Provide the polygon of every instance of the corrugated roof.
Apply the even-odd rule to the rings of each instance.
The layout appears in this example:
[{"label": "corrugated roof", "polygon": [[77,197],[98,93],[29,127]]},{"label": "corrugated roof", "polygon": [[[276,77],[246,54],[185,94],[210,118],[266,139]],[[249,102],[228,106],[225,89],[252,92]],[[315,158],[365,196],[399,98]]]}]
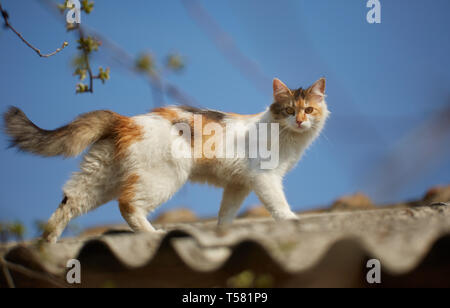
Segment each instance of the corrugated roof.
[{"label": "corrugated roof", "polygon": [[[167,235],[137,234],[116,230],[100,236],[65,239],[57,244],[44,244],[28,243],[0,249],[5,260],[13,265],[19,265],[43,276],[34,278],[33,283],[43,286],[67,286],[64,281],[67,260],[77,258],[82,264],[82,286],[96,287],[105,286],[199,287],[230,286],[368,286],[365,280],[365,263],[368,259],[375,258],[381,261],[385,283],[393,285],[431,283],[450,284],[450,254],[450,208],[447,203],[436,203],[430,206],[343,212],[331,212],[302,215],[300,220],[277,223],[268,218],[238,219],[230,228],[217,229],[215,221],[163,225]],[[18,286],[30,286],[30,279],[27,275],[10,268],[11,277]],[[408,278],[412,275],[432,275],[434,281]],[[0,280],[0,285],[6,286],[8,281],[5,275]],[[433,271],[436,267],[439,262],[439,271]],[[441,276],[447,273],[447,278]]]}]

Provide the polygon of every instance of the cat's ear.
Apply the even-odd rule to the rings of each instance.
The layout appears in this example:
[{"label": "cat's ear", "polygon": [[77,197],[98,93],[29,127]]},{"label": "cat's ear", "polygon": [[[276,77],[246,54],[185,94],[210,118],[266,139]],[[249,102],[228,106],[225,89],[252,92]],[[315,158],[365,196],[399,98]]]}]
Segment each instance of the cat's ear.
[{"label": "cat's ear", "polygon": [[273,94],[275,101],[278,101],[287,96],[292,93],[291,92],[290,89],[280,80],[278,78],[274,78],[273,83]]},{"label": "cat's ear", "polygon": [[321,78],[313,84],[310,88],[310,92],[311,94],[316,95],[325,96],[325,92],[326,80],[325,78]]},{"label": "cat's ear", "polygon": [[308,90],[309,94],[308,96],[309,100],[315,101],[319,103],[322,102],[325,97],[325,90],[326,82],[325,78],[321,78],[312,85]]}]

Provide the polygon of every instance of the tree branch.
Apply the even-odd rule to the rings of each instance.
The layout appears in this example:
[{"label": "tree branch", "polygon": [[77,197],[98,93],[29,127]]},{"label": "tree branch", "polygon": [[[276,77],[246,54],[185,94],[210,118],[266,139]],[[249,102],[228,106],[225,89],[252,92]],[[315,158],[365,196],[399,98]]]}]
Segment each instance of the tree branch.
[{"label": "tree branch", "polygon": [[63,50],[67,45],[68,47],[68,42],[65,41],[60,48],[56,49],[54,52],[47,54],[42,54],[40,50],[27,41],[9,22],[9,16],[7,12],[2,7],[1,2],[0,5],[0,11],[2,18],[3,18],[5,27],[11,29],[25,44],[37,53],[40,57],[47,58],[52,56],[58,53]]},{"label": "tree branch", "polygon": [[[73,30],[77,30],[83,32],[78,34],[83,37],[87,34],[93,36],[97,39],[102,42],[102,46],[112,60],[127,71],[145,77],[150,87],[153,97],[154,105],[156,106],[164,102],[162,98],[166,95],[183,105],[190,105],[198,107],[202,106],[193,98],[188,95],[177,86],[161,76],[157,78],[144,74],[136,69],[135,64],[136,59],[131,55],[122,47],[118,45],[110,39],[93,29],[83,25],[78,24]],[[60,16],[55,4],[49,0],[40,0],[39,2],[48,10],[49,10],[56,16]],[[92,76],[92,70],[86,69],[90,78],[90,85],[92,80],[93,79],[99,79],[99,76]],[[92,86],[89,86],[88,92],[91,92]],[[89,67],[91,62],[87,62]]]},{"label": "tree branch", "polygon": [[[88,52],[84,49],[82,49],[84,59],[88,73],[89,77],[89,90],[88,88],[87,92],[93,93],[93,81],[94,77],[91,66],[90,65],[90,61]],[[82,27],[78,25],[78,31],[80,40],[84,39],[85,36]]]},{"label": "tree branch", "polygon": [[[84,25],[78,25],[78,26],[84,34],[86,32],[101,41],[102,43],[103,50],[109,51],[110,56],[114,61],[116,63],[126,70],[133,73],[141,76],[145,76],[150,86],[153,96],[153,100],[156,107],[165,101],[161,100],[161,96],[166,95],[183,105],[190,105],[200,107],[202,106],[193,98],[189,96],[177,86],[161,76],[155,77],[148,74],[143,74],[136,69],[135,64],[135,58],[128,53],[127,51],[117,44],[97,31]],[[93,76],[94,79],[99,77]]]}]

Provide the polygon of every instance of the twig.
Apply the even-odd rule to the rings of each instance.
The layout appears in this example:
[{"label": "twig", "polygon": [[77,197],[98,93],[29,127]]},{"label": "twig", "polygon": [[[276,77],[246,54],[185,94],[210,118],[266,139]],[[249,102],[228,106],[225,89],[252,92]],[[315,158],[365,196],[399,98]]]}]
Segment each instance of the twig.
[{"label": "twig", "polygon": [[13,279],[9,270],[6,262],[2,256],[0,259],[0,264],[2,268],[2,270],[4,274],[7,284],[9,288],[15,288],[14,280]]},{"label": "twig", "polygon": [[88,57],[87,53],[84,53],[84,55],[86,66],[88,72],[89,78],[89,87],[88,91],[91,93],[93,93],[93,80],[94,78],[90,64],[89,55]]},{"label": "twig", "polygon": [[65,41],[60,48],[56,49],[54,52],[47,54],[42,54],[40,50],[27,41],[9,22],[9,17],[8,13],[4,10],[3,9],[1,3],[0,4],[0,10],[5,26],[6,27],[12,30],[25,44],[37,53],[40,57],[47,58],[52,56],[58,53],[68,46],[68,42]]},{"label": "twig", "polygon": [[[128,52],[114,42],[97,31],[90,28],[85,25],[77,25],[78,29],[82,30],[83,34],[88,33],[92,35],[102,42],[102,48],[109,50],[110,57],[117,64],[124,68],[128,71],[141,76],[145,76],[151,89],[153,96],[154,104],[157,105],[162,102],[160,98],[165,95],[173,99],[180,104],[201,107],[199,103],[196,100],[189,96],[177,86],[171,83],[160,75],[157,79],[148,75],[138,71],[135,67],[135,57],[131,56]],[[44,7],[52,12],[56,16],[60,15],[53,2],[49,0],[41,0],[40,2]],[[97,79],[99,76],[92,76],[92,79]],[[89,77],[91,74],[88,69]],[[89,88],[92,89],[91,85]]]},{"label": "twig", "polygon": [[[93,81],[94,77],[91,66],[90,65],[90,61],[88,52],[84,49],[82,49],[84,60],[89,77],[89,88],[87,91],[91,93],[93,93]],[[77,28],[79,35],[80,40],[84,39],[85,37],[84,31],[80,25],[78,25]]]},{"label": "twig", "polygon": [[161,76],[155,77],[148,74],[142,74],[135,66],[135,58],[128,53],[128,52],[111,40],[107,38],[98,32],[85,26],[78,26],[84,30],[82,31],[87,31],[100,40],[103,48],[109,50],[113,60],[128,71],[141,76],[146,76],[152,92],[155,105],[158,105],[164,102],[161,96],[166,95],[180,104],[200,107],[200,104],[196,100],[189,96],[177,86]]}]

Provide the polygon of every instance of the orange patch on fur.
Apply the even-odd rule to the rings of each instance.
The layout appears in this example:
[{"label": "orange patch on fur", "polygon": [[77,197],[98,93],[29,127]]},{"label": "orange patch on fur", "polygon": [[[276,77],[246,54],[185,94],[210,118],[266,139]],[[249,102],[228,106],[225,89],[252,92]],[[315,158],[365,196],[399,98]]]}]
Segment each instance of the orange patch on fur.
[{"label": "orange patch on fur", "polygon": [[[200,135],[198,136],[195,135],[196,132],[194,128],[195,122],[193,117],[189,119],[188,124],[190,125],[192,134],[191,145],[192,151],[196,150],[195,149],[195,138],[201,138],[202,148],[202,157],[195,157],[196,161],[200,163],[210,163],[214,161],[216,157],[210,158],[205,156],[205,143],[211,138],[220,133],[221,132],[214,131],[209,135],[204,135],[205,128],[208,124],[213,123],[220,125],[222,128],[222,133],[225,134],[225,127],[224,123],[216,121],[206,116],[202,115],[201,118],[201,131],[197,132]],[[208,148],[208,152],[209,150],[215,151],[215,144],[211,149]]]},{"label": "orange patch on fur", "polygon": [[[225,128],[222,123],[212,120],[204,116],[202,116],[202,147],[204,147],[206,142],[220,132],[215,131],[209,135],[203,135],[203,132],[205,128],[208,124],[213,123],[220,125],[222,127],[222,131],[223,135],[225,132]],[[213,151],[215,150],[215,146],[213,146],[211,150]],[[205,159],[212,160],[205,157],[202,159]]]},{"label": "orange patch on fur", "polygon": [[302,121],[301,122],[307,121],[307,117],[306,114],[302,111],[298,113],[296,117],[297,122],[298,121]]},{"label": "orange patch on fur", "polygon": [[126,152],[130,145],[142,139],[143,133],[141,127],[134,122],[131,118],[123,116],[118,116],[116,124],[114,128],[114,136],[116,148],[116,153],[115,157],[118,159],[122,158],[126,156]]},{"label": "orange patch on fur", "polygon": [[309,99],[310,95],[309,90],[306,90],[306,98],[300,98],[294,102],[297,109],[297,117],[296,115],[297,120],[301,121],[305,121],[306,119],[306,115],[304,111],[307,107],[311,107],[315,108],[311,115],[316,116],[322,116],[323,112],[322,108],[323,104]]},{"label": "orange patch on fur", "polygon": [[120,196],[118,200],[119,202],[119,207],[122,214],[122,215],[126,214],[130,214],[134,213],[135,209],[131,204],[132,201],[135,196],[135,186],[139,179],[139,176],[136,174],[131,174],[125,181],[122,185],[121,190]]},{"label": "orange patch on fur", "polygon": [[247,115],[240,114],[229,112],[228,112],[225,114],[232,117],[243,118],[249,118],[258,116],[262,114],[262,113],[253,114]]},{"label": "orange patch on fur", "polygon": [[152,113],[154,113],[168,120],[173,123],[177,121],[179,119],[179,115],[175,110],[170,108],[161,107],[153,110],[152,109]]},{"label": "orange patch on fur", "polygon": [[318,116],[322,116],[323,114],[322,104],[321,104],[314,103],[309,105],[312,107],[314,107],[314,111],[313,111],[312,115]]}]

